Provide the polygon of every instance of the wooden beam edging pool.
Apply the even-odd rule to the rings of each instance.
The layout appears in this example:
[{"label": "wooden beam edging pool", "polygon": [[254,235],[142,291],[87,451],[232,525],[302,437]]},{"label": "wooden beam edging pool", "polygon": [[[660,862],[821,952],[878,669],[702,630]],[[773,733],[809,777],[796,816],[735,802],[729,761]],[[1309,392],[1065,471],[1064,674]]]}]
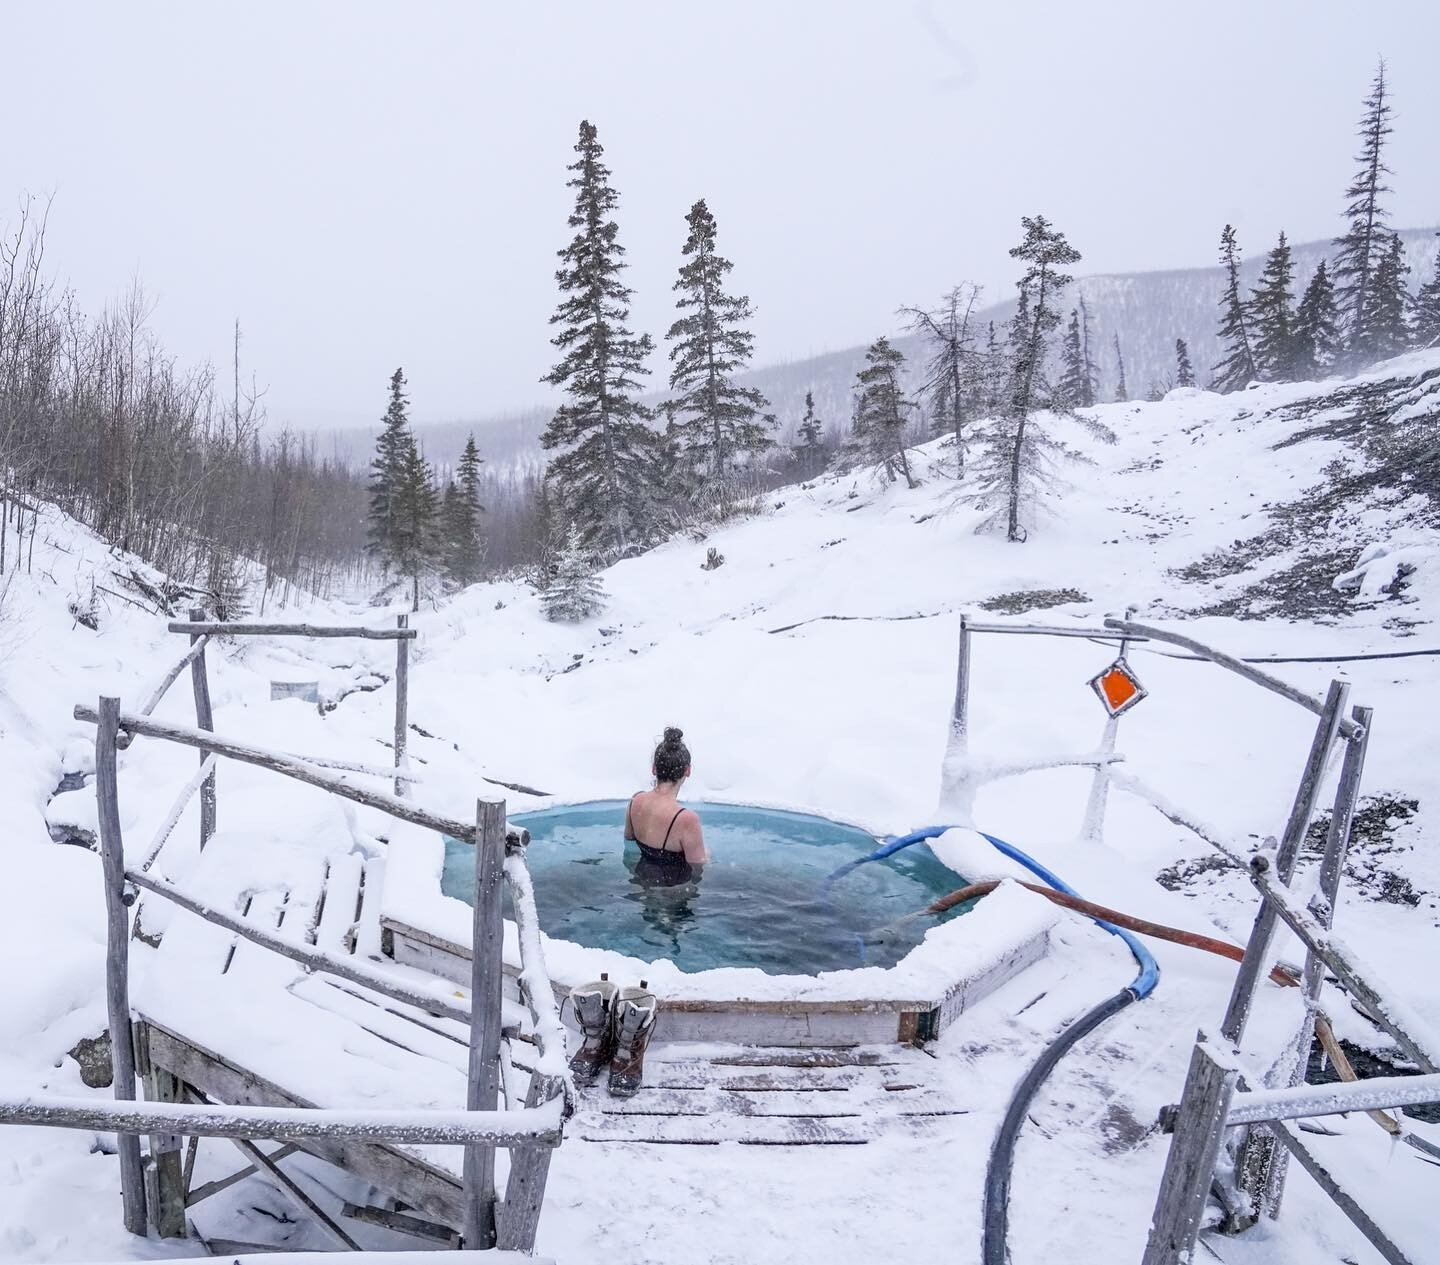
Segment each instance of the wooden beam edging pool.
[{"label": "wooden beam edging pool", "polygon": [[[840,1047],[861,1044],[908,1043],[934,1039],[970,1008],[1046,954],[1051,924],[1014,942],[983,969],[955,978],[934,995],[892,998],[843,997],[829,998],[667,998],[662,994],[655,1038],[667,1041],[732,1041],[742,1044],[807,1047]],[[396,961],[462,983],[469,979],[470,946],[382,913],[381,926],[387,953]],[[549,980],[557,1003],[588,979],[552,975]],[[508,996],[526,1000],[519,983],[520,967],[507,960],[503,965]]]}]

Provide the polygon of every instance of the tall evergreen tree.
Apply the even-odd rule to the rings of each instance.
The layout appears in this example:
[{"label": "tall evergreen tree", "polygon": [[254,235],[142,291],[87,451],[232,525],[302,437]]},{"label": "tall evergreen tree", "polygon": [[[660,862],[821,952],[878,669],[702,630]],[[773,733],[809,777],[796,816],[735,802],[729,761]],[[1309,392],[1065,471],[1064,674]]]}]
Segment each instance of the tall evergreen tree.
[{"label": "tall evergreen tree", "polygon": [[1079,312],[1077,308],[1072,310],[1069,323],[1061,345],[1061,374],[1056,394],[1056,402],[1059,406],[1072,410],[1083,406],[1083,401],[1087,396],[1086,367],[1084,362]]},{"label": "tall evergreen tree", "polygon": [[1115,402],[1125,402],[1129,400],[1129,394],[1124,361],[1117,332],[1113,337],[1113,343],[1116,361],[1117,373],[1117,384],[1115,398]]},{"label": "tall evergreen tree", "polygon": [[977,395],[980,401],[979,415],[983,417],[994,417],[1003,406],[1008,378],[1008,366],[1005,350],[992,319],[988,324],[986,343],[979,362],[979,380]]},{"label": "tall evergreen tree", "polygon": [[1056,485],[1054,466],[1056,456],[1070,453],[1042,424],[1041,412],[1057,403],[1045,372],[1046,350],[1050,334],[1060,323],[1059,298],[1072,279],[1063,269],[1079,261],[1080,255],[1043,216],[1022,217],[1025,239],[1009,253],[1027,265],[1018,285],[1018,302],[1009,337],[1009,387],[1004,409],[987,430],[986,442],[977,465],[975,503],[992,511],[981,527],[1004,523],[1008,541],[1021,541],[1028,534],[1020,519],[1041,491]]},{"label": "tall evergreen tree", "polygon": [[1378,356],[1372,334],[1375,276],[1386,250],[1386,212],[1381,199],[1390,189],[1383,179],[1390,173],[1383,160],[1385,140],[1394,130],[1383,58],[1373,79],[1358,132],[1361,140],[1357,174],[1345,191],[1348,230],[1335,243],[1337,250],[1335,274],[1339,304],[1343,313],[1345,345],[1353,363],[1362,363]]},{"label": "tall evergreen tree", "polygon": [[441,514],[443,529],[446,573],[453,582],[461,586],[474,583],[480,579],[483,561],[483,552],[480,533],[480,517],[484,510],[480,502],[480,469],[482,462],[472,433],[469,437],[456,468],[456,477],[447,483]]},{"label": "tall evergreen tree", "polygon": [[1405,260],[1403,243],[1398,233],[1388,233],[1386,237],[1372,280],[1367,337],[1369,354],[1378,359],[1397,355],[1410,345],[1411,337],[1408,318],[1410,299],[1407,283],[1409,269]]},{"label": "tall evergreen tree", "polygon": [[585,550],[580,531],[572,525],[558,554],[553,575],[549,579],[541,594],[542,609],[546,618],[554,622],[578,622],[597,614],[603,609],[606,595],[591,558]]},{"label": "tall evergreen tree", "polygon": [[1220,260],[1226,271],[1225,289],[1220,302],[1222,314],[1218,332],[1223,348],[1223,358],[1214,368],[1216,391],[1227,392],[1243,389],[1259,376],[1249,326],[1249,314],[1241,294],[1239,275],[1240,252],[1234,227],[1228,224],[1222,230]]},{"label": "tall evergreen tree", "polygon": [[407,413],[406,381],[402,369],[397,368],[390,378],[390,396],[377,441],[368,488],[369,496],[368,549],[388,565],[392,561],[395,530],[395,501],[403,475],[410,434]]},{"label": "tall evergreen tree", "polygon": [[722,516],[731,510],[736,460],[757,455],[773,444],[770,433],[776,421],[760,391],[735,384],[734,377],[748,367],[755,337],[745,326],[754,314],[748,296],[727,294],[723,284],[733,265],[716,251],[716,223],[703,199],[694,203],[686,217],[689,233],[682,252],[689,260],[681,266],[674,288],[679,294],[676,305],[681,314],[668,331],[671,363],[670,388],[680,394],[666,406],[685,454],[705,476]]},{"label": "tall evergreen tree", "polygon": [[1440,344],[1440,253],[1437,253],[1433,278],[1420,289],[1414,301],[1414,334],[1416,345],[1424,349]]},{"label": "tall evergreen tree", "polygon": [[1268,381],[1292,381],[1296,379],[1295,367],[1296,349],[1294,333],[1294,314],[1291,290],[1294,269],[1291,251],[1283,230],[1276,246],[1267,256],[1258,287],[1253,290],[1250,305],[1254,323],[1254,354],[1260,374]]},{"label": "tall evergreen tree", "polygon": [[624,255],[613,214],[618,203],[594,125],[582,120],[568,187],[576,191],[575,207],[567,222],[576,235],[558,255],[562,263],[555,276],[562,296],[550,323],[560,328],[551,340],[563,355],[542,381],[565,389],[568,399],[556,412],[541,438],[545,448],[553,453],[546,473],[586,549],[605,548],[620,554],[643,531],[648,468],[655,438],[646,424],[652,415],[640,399],[640,380],[647,372],[644,361],[654,346],[648,335],[635,336],[627,327],[632,292],[620,279]]},{"label": "tall evergreen tree", "polygon": [[407,431],[402,446],[398,483],[392,497],[392,531],[390,557],[396,569],[411,580],[412,610],[418,611],[421,578],[437,564],[441,555],[439,500],[434,484],[433,472],[411,432]]},{"label": "tall evergreen tree", "polygon": [[1081,325],[1081,356],[1083,368],[1082,390],[1079,407],[1092,407],[1097,403],[1099,396],[1099,375],[1091,350],[1089,313],[1083,292],[1079,297],[1079,309]]},{"label": "tall evergreen tree", "polygon": [[795,446],[795,455],[803,479],[813,478],[823,470],[825,463],[825,452],[823,424],[815,413],[813,392],[807,390],[805,397],[805,411],[798,430],[799,443]]},{"label": "tall evergreen tree", "polygon": [[915,406],[903,393],[900,379],[905,357],[882,335],[867,350],[865,368],[858,372],[852,436],[850,447],[862,461],[882,466],[893,482],[897,465],[910,488],[918,486],[909,465],[905,435],[909,417]]},{"label": "tall evergreen tree", "polygon": [[950,289],[937,309],[901,308],[911,328],[925,336],[932,350],[920,394],[931,412],[933,436],[949,435],[954,437],[957,477],[963,476],[966,440],[965,427],[976,416],[979,406],[978,391],[980,380],[976,364],[977,354],[971,316],[981,291],[977,285],[966,283]]},{"label": "tall evergreen tree", "polygon": [[1335,364],[1339,352],[1338,315],[1334,286],[1329,274],[1327,261],[1321,260],[1304,292],[1295,316],[1293,366],[1298,380],[1308,380],[1320,377]]},{"label": "tall evergreen tree", "polygon": [[1176,387],[1193,387],[1197,384],[1187,344],[1183,339],[1177,337],[1175,345],[1177,366],[1176,371]]}]

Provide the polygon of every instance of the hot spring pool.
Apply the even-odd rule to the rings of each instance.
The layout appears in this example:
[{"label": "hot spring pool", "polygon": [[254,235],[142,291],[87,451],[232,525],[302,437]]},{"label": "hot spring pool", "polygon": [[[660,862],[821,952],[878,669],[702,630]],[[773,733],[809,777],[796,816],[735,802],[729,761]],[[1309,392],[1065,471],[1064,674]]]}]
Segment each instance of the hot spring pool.
[{"label": "hot spring pool", "polygon": [[[855,870],[824,891],[824,879],[840,866],[874,851],[878,841],[860,829],[805,814],[741,806],[697,803],[712,859],[699,880],[672,887],[647,886],[635,876],[638,848],[621,840],[626,801],[596,801],[515,815],[509,820],[530,829],[532,840],[528,853],[541,926],[547,935],[586,946],[613,950],[645,961],[666,958],[688,972],[728,966],[757,967],[771,974],[808,974],[866,966],[891,967],[920,942],[926,930],[962,911],[890,925],[965,883],[921,844]],[[447,839],[442,890],[468,902],[473,896],[474,852],[469,845]]]}]

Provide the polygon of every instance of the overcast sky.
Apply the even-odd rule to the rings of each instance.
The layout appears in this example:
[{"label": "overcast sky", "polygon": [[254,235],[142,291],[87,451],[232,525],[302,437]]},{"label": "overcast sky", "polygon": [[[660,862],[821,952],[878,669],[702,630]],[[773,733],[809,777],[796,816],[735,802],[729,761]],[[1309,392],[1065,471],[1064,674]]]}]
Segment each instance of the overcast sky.
[{"label": "overcast sky", "polygon": [[638,328],[663,336],[690,203],[707,198],[736,282],[754,299],[760,363],[853,345],[893,328],[896,305],[929,300],[962,278],[1008,293],[1020,215],[1046,213],[1084,255],[1080,273],[1208,264],[1224,221],[1235,221],[1247,252],[1263,249],[1283,227],[1295,241],[1331,235],[1352,164],[1354,126],[1378,53],[1387,56],[1398,116],[1391,157],[1397,227],[1440,221],[1439,5],[1432,0],[1349,3],[970,3],[813,0],[749,3],[192,3],[4,3],[5,138],[0,143],[0,217],[20,191],[54,192],[49,259],[93,310],[138,276],[157,301],[152,326],[181,358],[228,364],[233,319],[245,328],[244,360],[267,386],[270,417],[303,425],[369,424],[381,414],[389,372],[403,364],[419,421],[469,417],[546,401],[555,250],[568,240],[565,170],[582,116],[595,122],[616,182]]}]

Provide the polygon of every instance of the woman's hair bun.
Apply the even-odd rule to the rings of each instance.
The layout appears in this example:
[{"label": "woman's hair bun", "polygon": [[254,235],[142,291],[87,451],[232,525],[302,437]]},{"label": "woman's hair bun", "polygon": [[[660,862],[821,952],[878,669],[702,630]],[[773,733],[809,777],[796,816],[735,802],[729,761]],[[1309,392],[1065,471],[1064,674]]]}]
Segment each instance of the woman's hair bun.
[{"label": "woman's hair bun", "polygon": [[670,744],[678,743],[683,740],[683,734],[682,730],[676,727],[668,727],[664,730],[663,741]]}]

